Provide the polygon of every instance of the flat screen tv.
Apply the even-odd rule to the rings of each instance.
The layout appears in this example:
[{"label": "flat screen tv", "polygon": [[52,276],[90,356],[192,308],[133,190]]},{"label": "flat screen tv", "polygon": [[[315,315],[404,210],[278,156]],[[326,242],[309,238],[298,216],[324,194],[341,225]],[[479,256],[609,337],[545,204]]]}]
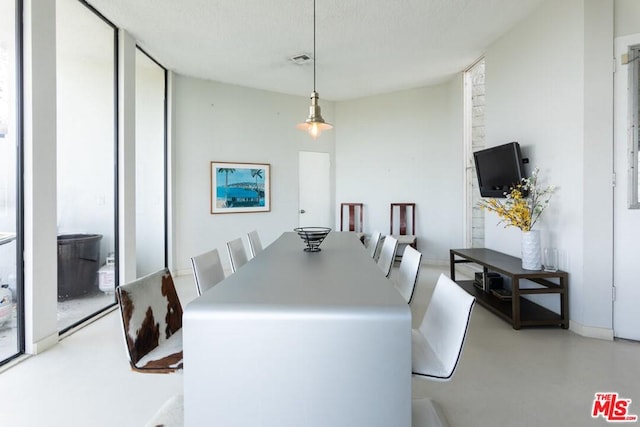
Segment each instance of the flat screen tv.
[{"label": "flat screen tv", "polygon": [[479,185],[480,193],[482,197],[504,198],[512,186],[517,185],[525,177],[520,147],[517,141],[492,147],[474,152],[474,159]]}]

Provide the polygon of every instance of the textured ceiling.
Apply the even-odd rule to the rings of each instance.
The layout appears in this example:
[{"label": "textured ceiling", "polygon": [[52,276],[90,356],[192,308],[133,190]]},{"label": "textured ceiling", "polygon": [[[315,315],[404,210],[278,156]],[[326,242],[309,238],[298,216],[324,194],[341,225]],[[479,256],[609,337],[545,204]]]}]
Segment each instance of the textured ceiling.
[{"label": "textured ceiling", "polygon": [[[322,100],[343,100],[440,83],[465,68],[482,55],[487,47],[533,10],[543,0],[316,0],[316,86]],[[116,25],[130,32],[141,47],[165,67],[180,74],[288,94],[308,96],[313,87],[313,62],[297,66],[288,58],[301,53],[313,54],[313,0],[87,0],[90,4]]]}]

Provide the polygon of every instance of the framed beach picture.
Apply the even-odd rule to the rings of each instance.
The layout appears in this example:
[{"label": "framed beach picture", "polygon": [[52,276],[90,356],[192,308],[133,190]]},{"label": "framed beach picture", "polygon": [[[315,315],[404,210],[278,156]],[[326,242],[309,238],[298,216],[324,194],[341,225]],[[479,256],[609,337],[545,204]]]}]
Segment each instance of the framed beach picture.
[{"label": "framed beach picture", "polygon": [[217,162],[211,161],[210,166],[210,179],[211,183],[210,190],[211,214],[228,213],[261,212],[270,212],[270,164]]}]

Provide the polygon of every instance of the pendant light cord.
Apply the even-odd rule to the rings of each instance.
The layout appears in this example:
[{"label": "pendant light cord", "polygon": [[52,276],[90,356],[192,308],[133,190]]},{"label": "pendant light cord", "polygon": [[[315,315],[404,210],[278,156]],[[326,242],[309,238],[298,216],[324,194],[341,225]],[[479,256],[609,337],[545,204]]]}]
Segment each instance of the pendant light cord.
[{"label": "pendant light cord", "polygon": [[314,53],[313,64],[313,80],[314,92],[316,92],[316,0],[313,0],[313,49]]}]

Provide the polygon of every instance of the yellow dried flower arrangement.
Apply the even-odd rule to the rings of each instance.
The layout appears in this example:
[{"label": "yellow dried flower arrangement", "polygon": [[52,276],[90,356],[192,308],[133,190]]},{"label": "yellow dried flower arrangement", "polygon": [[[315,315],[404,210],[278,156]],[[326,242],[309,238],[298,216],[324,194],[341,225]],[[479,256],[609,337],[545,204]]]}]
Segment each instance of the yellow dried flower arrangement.
[{"label": "yellow dried flower arrangement", "polygon": [[496,199],[482,199],[478,205],[483,209],[497,213],[500,218],[499,224],[504,223],[506,227],[511,226],[516,227],[523,231],[530,231],[537,221],[542,213],[548,206],[550,198],[555,190],[555,186],[548,186],[543,189],[538,188],[537,183],[539,170],[537,167],[530,177],[522,179],[522,183],[510,188],[510,192],[505,194],[507,198],[503,201]]}]

